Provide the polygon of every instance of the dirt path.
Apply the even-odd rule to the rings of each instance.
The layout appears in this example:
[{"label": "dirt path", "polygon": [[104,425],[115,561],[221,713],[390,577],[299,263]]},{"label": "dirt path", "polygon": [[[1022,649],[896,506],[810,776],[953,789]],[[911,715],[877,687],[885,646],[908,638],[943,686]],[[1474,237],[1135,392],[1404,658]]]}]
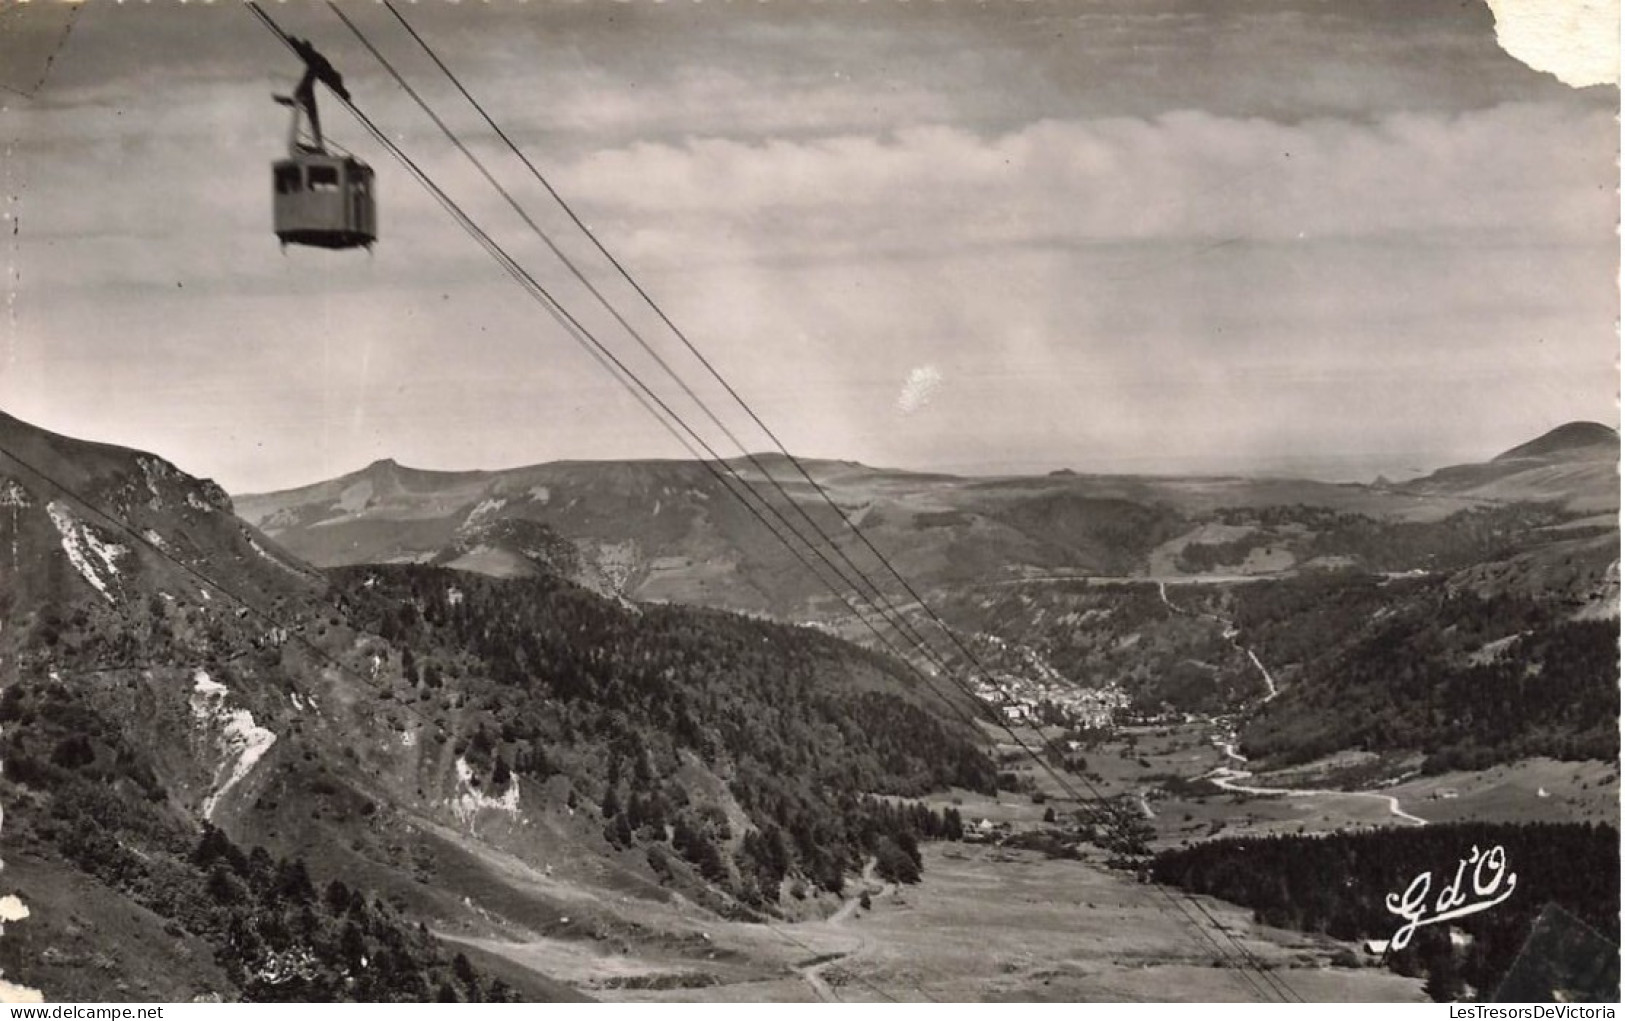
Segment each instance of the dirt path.
[{"label": "dirt path", "polygon": [[812,965],[796,969],[803,979],[811,988],[814,994],[820,1002],[835,1003],[842,1002],[828,983],[822,976],[822,971],[848,955],[844,953]]},{"label": "dirt path", "polygon": [[1157,817],[1148,800],[1146,791],[1140,790],[1136,794],[1142,814],[1149,820],[1155,820]]},{"label": "dirt path", "polygon": [[876,881],[877,859],[871,857],[866,863],[860,878],[862,887],[858,895],[846,898],[842,905],[827,921],[832,925],[842,925],[852,917],[860,905],[863,893],[869,893],[873,896],[883,896],[893,888],[893,884],[882,883],[877,890],[870,890]]},{"label": "dirt path", "polygon": [[[855,944],[849,949],[825,955],[804,966],[795,969],[822,1002],[843,1002],[822,975],[826,969],[863,952],[868,946],[868,939],[860,933]],[[877,859],[871,857],[866,863],[861,875],[861,886],[858,895],[846,898],[841,907],[822,924],[832,927],[844,927],[855,916],[865,894],[883,897],[895,888],[895,884],[887,882],[875,887]]]}]

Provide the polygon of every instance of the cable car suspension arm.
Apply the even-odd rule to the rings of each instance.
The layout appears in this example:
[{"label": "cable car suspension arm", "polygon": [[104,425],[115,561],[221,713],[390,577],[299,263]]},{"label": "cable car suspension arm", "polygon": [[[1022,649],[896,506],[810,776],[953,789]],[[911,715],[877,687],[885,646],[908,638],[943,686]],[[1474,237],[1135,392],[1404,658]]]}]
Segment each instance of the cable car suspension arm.
[{"label": "cable car suspension arm", "polygon": [[[319,80],[348,104],[350,97],[341,75],[325,57],[307,40],[284,35],[283,39],[305,63],[305,72],[291,96],[274,95],[276,101],[293,109],[293,123],[290,131],[289,148],[290,154],[296,156],[303,152],[325,152],[314,86]],[[298,137],[301,111],[309,125],[310,143],[301,143]]]}]

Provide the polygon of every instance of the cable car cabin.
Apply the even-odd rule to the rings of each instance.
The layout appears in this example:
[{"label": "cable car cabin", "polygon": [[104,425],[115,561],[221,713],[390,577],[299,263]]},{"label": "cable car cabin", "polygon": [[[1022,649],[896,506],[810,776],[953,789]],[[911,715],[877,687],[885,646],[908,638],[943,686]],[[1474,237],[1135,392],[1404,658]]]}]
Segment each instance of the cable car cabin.
[{"label": "cable car cabin", "polygon": [[307,151],[273,163],[274,230],[282,244],[300,244],[332,249],[369,248],[378,239],[372,169],[354,157]]},{"label": "cable car cabin", "polygon": [[315,93],[316,82],[324,83],[347,104],[350,97],[340,74],[308,41],[290,37],[286,40],[306,64],[303,76],[291,96],[272,96],[278,103],[292,108],[287,158],[273,163],[273,211],[275,232],[283,245],[291,243],[334,249],[369,247],[378,239],[372,169],[352,156],[331,154],[324,145]]}]

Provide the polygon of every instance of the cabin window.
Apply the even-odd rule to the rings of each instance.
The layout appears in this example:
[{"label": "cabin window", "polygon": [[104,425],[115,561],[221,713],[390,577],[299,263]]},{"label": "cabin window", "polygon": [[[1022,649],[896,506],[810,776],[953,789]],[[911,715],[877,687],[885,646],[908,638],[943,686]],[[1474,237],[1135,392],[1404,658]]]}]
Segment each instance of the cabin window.
[{"label": "cabin window", "polygon": [[309,176],[310,186],[313,191],[337,191],[340,186],[338,168],[329,166],[311,166],[309,170]]},{"label": "cabin window", "polygon": [[300,168],[296,165],[279,166],[274,169],[274,177],[275,189],[278,194],[289,194],[298,192],[302,189]]}]

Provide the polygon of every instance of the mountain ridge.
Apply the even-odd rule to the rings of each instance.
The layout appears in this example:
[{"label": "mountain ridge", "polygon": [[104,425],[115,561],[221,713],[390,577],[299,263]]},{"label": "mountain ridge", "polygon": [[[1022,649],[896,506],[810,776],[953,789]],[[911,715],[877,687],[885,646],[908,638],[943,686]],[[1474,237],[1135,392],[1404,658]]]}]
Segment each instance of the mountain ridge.
[{"label": "mountain ridge", "polygon": [[1601,423],[1579,421],[1567,423],[1501,453],[1485,462],[1449,466],[1394,488],[1404,492],[1474,498],[1500,503],[1521,502],[1559,502],[1574,511],[1607,511],[1619,508],[1619,437],[1616,431]]},{"label": "mountain ridge", "polygon": [[[736,499],[729,487],[745,487],[809,537],[824,542],[802,515],[875,570],[885,571],[841,521],[844,515],[920,589],[1053,575],[1129,575],[1158,572],[1169,557],[1158,552],[1205,517],[1226,508],[1305,505],[1392,521],[1435,520],[1466,509],[1519,501],[1555,502],[1576,510],[1601,510],[1617,504],[1613,461],[1595,441],[1604,426],[1571,424],[1480,464],[1448,467],[1416,481],[1367,485],[1271,477],[1090,475],[1071,472],[1026,476],[970,477],[874,468],[850,461],[800,461],[816,490],[785,455],[768,454],[726,462],[734,475],[724,487],[704,463],[689,461],[559,461],[499,471],[446,473],[372,467],[295,489],[236,497],[242,515],[321,567],[373,562],[458,562],[461,567],[512,574],[541,570],[520,546],[496,534],[480,557],[469,558],[466,540],[471,531],[509,518],[543,526],[576,548],[577,579],[614,579],[609,591],[641,599],[698,603],[798,619],[840,617],[849,609],[829,595]],[[412,471],[410,487],[387,481]]]}]

